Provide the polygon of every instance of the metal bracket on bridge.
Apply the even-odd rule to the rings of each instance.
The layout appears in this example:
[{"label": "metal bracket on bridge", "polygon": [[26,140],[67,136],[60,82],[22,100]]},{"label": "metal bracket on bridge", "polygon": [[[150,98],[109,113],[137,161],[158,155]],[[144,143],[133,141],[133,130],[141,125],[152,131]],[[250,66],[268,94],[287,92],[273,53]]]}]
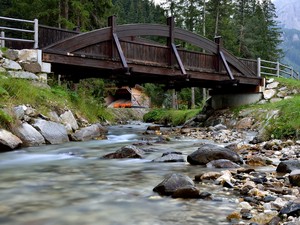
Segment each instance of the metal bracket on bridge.
[{"label": "metal bracket on bridge", "polygon": [[226,60],[226,58],[224,54],[221,50],[221,43],[222,45],[221,37],[219,36],[217,37],[215,37],[215,41],[217,45],[218,51],[219,60],[221,60],[229,77],[231,80],[235,80],[233,76],[232,72]]},{"label": "metal bracket on bridge", "polygon": [[130,71],[124,54],[118,37],[116,32],[116,21],[115,16],[110,16],[108,22],[109,26],[111,26],[112,42],[112,46],[111,50],[112,54],[112,59],[113,57],[113,46],[115,46],[117,50],[118,54],[122,64],[123,68],[126,72],[125,73],[126,75],[130,75]]},{"label": "metal bracket on bridge", "polygon": [[168,24],[170,29],[169,30],[168,46],[169,46],[171,52],[170,53],[170,65],[172,65],[172,57],[173,53],[176,59],[177,63],[178,64],[182,74],[183,75],[187,76],[187,74],[181,59],[176,47],[176,45],[174,43],[174,28],[175,24],[174,21],[174,17],[169,17],[167,21],[167,25]]}]

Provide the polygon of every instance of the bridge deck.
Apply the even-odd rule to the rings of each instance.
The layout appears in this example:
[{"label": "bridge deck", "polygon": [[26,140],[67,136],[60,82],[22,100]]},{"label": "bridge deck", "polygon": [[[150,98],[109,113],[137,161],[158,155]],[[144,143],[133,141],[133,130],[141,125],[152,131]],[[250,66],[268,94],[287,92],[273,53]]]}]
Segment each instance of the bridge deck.
[{"label": "bridge deck", "polygon": [[[105,28],[86,33],[68,33],[69,37],[57,42],[43,48],[43,60],[52,63],[52,67],[54,71],[65,75],[66,79],[78,80],[88,77],[96,77],[117,80],[124,84],[147,83],[164,83],[176,87],[188,87],[193,86],[210,87],[214,88],[219,87],[231,87],[235,84],[234,89],[246,91],[255,91],[261,84],[261,78],[256,76],[256,62],[247,60],[238,59],[231,54],[219,44],[182,29],[174,28],[174,25],[170,19],[168,26],[160,25],[153,25],[141,24],[116,26],[112,16],[109,23],[110,26]],[[175,40],[179,40],[197,47],[202,51],[190,51],[175,46]],[[144,36],[159,36],[166,39],[167,45],[164,45],[143,39]],[[45,34],[45,28],[42,32]],[[50,43],[50,40],[44,42]],[[208,53],[202,53],[203,50]]]}]

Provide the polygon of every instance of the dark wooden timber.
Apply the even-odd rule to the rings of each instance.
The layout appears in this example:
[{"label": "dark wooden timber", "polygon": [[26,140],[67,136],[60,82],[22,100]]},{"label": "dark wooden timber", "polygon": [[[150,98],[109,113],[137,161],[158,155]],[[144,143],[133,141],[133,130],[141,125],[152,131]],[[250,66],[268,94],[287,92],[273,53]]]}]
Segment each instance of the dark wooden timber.
[{"label": "dark wooden timber", "polygon": [[[43,48],[43,60],[52,63],[52,67],[54,71],[64,75],[65,79],[83,79],[89,77],[97,77],[107,79],[116,79],[123,83],[161,83],[177,87],[191,87],[196,86],[216,88],[224,88],[234,86],[234,90],[247,90],[251,91],[256,90],[261,83],[261,78],[256,76],[256,62],[237,58],[222,47],[220,38],[212,41],[188,31],[174,27],[174,18],[168,18],[167,25],[143,24],[116,25],[115,17],[110,17],[108,27],[85,33],[80,33],[62,34],[69,37],[67,37],[49,45]],[[202,51],[191,51],[176,47],[175,40],[179,40],[182,42],[198,47]],[[162,44],[142,38],[152,36],[165,38],[167,44]],[[51,41],[44,40],[49,44]],[[207,53],[202,53],[203,49]]]}]

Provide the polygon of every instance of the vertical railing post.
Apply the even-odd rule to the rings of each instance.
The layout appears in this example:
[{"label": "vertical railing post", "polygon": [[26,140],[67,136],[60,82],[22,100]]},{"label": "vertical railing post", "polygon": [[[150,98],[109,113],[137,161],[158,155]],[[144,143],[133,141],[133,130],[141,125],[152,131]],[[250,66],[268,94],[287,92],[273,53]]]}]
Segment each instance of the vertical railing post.
[{"label": "vertical railing post", "polygon": [[222,45],[222,37],[220,36],[216,36],[214,39],[214,40],[217,45],[217,50],[218,54],[217,55],[216,66],[216,70],[217,72],[221,72],[221,62],[220,64],[221,60],[220,53]]},{"label": "vertical railing post", "polygon": [[257,58],[257,76],[260,77],[261,77],[261,58]]},{"label": "vertical railing post", "polygon": [[34,19],[34,48],[37,49],[39,45],[38,40],[39,39],[38,36],[38,19]]},{"label": "vertical railing post", "polygon": [[[5,45],[5,40],[3,39],[4,40],[1,39],[1,47],[3,47],[4,49]],[[1,31],[1,38],[6,38],[5,37],[5,32],[3,31]]]},{"label": "vertical railing post", "polygon": [[114,59],[115,58],[115,54],[114,49],[115,47],[113,39],[113,35],[115,31],[116,27],[116,18],[115,16],[111,16],[109,17],[108,18],[108,26],[112,27],[111,28],[111,40],[110,55],[111,59]]},{"label": "vertical railing post", "polygon": [[278,78],[280,75],[280,64],[277,60],[276,68],[276,72]]}]

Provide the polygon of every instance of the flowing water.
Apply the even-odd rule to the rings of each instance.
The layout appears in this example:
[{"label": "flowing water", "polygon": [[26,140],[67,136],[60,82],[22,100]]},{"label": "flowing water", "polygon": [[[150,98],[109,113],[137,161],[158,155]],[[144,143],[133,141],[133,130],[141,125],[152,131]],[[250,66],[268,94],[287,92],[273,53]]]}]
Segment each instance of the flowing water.
[{"label": "flowing water", "polygon": [[182,173],[192,177],[208,169],[198,166],[192,166],[187,163],[152,163],[151,160],[168,151],[181,151],[186,155],[197,149],[200,141],[183,139],[172,140],[166,144],[156,144],[141,146],[150,150],[145,159],[122,159],[104,160],[99,157],[116,150],[123,146],[142,141],[150,136],[141,135],[146,128],[146,124],[134,124],[129,125],[109,127],[108,140],[103,140],[84,142],[75,142],[59,145],[49,145],[40,147],[26,148],[17,151],[0,154],[0,224],[5,225],[99,225],[107,225],[132,224],[143,225],[204,224],[228,224],[225,217],[235,209],[237,197],[231,192],[224,190],[220,186],[203,184],[195,184],[203,191],[208,191],[214,195],[214,200],[201,200],[173,199],[169,197],[162,197],[152,191],[155,186],[163,180],[166,175],[175,172]]}]

